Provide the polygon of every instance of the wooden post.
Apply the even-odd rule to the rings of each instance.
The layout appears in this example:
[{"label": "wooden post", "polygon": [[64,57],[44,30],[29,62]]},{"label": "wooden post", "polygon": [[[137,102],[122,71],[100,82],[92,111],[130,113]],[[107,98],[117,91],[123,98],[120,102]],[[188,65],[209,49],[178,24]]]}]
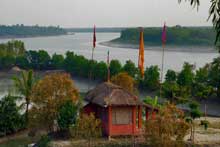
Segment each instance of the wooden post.
[{"label": "wooden post", "polygon": [[146,116],[146,121],[149,120],[149,112],[147,107],[145,108]]},{"label": "wooden post", "polygon": [[156,112],[153,110],[152,114],[151,118],[152,116],[152,120],[155,120],[156,116]]},{"label": "wooden post", "polygon": [[132,108],[132,114],[133,112],[132,117],[133,117],[132,120],[132,134],[134,135],[135,134],[136,122],[136,107],[134,105]]},{"label": "wooden post", "polygon": [[140,105],[138,108],[138,128],[141,129],[142,125],[142,107]]},{"label": "wooden post", "polygon": [[108,108],[108,138],[110,141],[111,137],[111,133],[112,119],[112,108],[110,105]]}]

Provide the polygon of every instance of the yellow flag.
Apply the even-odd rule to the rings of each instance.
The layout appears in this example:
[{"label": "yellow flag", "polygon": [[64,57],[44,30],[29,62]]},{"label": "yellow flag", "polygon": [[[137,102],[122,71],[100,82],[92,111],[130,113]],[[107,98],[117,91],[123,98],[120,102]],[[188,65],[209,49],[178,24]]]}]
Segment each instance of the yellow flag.
[{"label": "yellow flag", "polygon": [[139,51],[139,55],[138,66],[140,70],[141,76],[143,79],[144,75],[144,35],[143,28],[141,28],[140,34],[140,38]]}]

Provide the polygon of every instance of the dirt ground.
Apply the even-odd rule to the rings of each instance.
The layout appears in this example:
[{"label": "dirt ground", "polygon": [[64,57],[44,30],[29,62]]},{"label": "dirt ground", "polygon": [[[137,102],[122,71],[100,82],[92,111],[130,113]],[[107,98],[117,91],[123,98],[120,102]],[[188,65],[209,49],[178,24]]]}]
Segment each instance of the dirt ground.
[{"label": "dirt ground", "polygon": [[[196,119],[195,122],[196,122],[195,139],[195,143],[198,144],[205,145],[209,145],[213,144],[213,146],[215,145],[219,145],[220,147],[220,117],[207,117],[206,119],[209,123],[208,129],[206,130],[203,128],[205,127],[200,125],[201,120],[205,120],[204,116],[199,119]],[[186,141],[189,139],[190,135],[189,133],[185,138],[185,142]]]}]

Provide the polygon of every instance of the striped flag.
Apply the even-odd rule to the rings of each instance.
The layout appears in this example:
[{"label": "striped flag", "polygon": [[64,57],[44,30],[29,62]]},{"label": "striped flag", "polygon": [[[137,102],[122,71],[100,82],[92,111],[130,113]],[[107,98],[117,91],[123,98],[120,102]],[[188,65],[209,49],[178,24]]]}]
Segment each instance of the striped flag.
[{"label": "striped flag", "polygon": [[141,28],[140,31],[140,38],[139,51],[139,55],[138,66],[140,70],[141,76],[143,79],[144,75],[144,35],[143,28]]},{"label": "striped flag", "polygon": [[165,46],[167,37],[166,32],[166,23],[164,23],[164,25],[162,33],[162,45]]},{"label": "striped flag", "polygon": [[97,47],[96,46],[96,26],[94,24],[93,35],[93,48]]}]

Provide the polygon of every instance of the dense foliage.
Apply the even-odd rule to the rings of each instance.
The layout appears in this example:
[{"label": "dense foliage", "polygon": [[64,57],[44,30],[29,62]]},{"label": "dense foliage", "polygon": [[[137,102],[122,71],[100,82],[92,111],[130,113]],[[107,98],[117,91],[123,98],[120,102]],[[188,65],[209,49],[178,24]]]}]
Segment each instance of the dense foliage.
[{"label": "dense foliage", "polygon": [[160,84],[159,77],[160,79],[160,74],[158,66],[149,66],[151,67],[147,67],[144,74],[144,78],[143,83],[144,87],[145,87],[150,90],[157,90],[159,87],[159,82]]},{"label": "dense foliage", "polygon": [[184,112],[180,110],[174,105],[169,104],[159,110],[159,113],[155,119],[148,120],[146,123],[145,134],[144,133],[147,142],[150,146],[157,147],[157,146],[164,147],[179,145],[180,146],[185,146],[182,144],[185,136],[186,135],[189,128],[189,124],[185,121],[184,116]]},{"label": "dense foliage", "polygon": [[25,128],[25,120],[23,115],[21,115],[19,111],[21,110],[19,108],[16,104],[16,98],[9,95],[1,99],[0,100],[0,137],[5,136],[9,134],[15,133],[16,132],[24,128]]},{"label": "dense foliage", "polygon": [[71,101],[67,101],[63,104],[62,104],[58,110],[58,119],[57,119],[59,127],[62,130],[68,130],[70,126],[74,124],[76,122],[77,116],[77,110],[78,110],[76,105]]},{"label": "dense foliage", "polygon": [[0,69],[4,69],[9,68],[15,64],[16,60],[16,58],[23,56],[25,52],[25,47],[23,42],[15,40],[16,41],[8,41],[10,42],[0,44]]},{"label": "dense foliage", "polygon": [[21,24],[22,25],[11,25],[13,26],[0,25],[0,38],[3,37],[21,37],[38,36],[45,36],[58,35],[62,35],[67,33],[66,31],[58,26],[59,27],[50,26],[46,27],[38,26],[39,25],[31,26],[25,26]]},{"label": "dense foliage", "polygon": [[72,137],[76,139],[84,139],[88,140],[88,146],[90,147],[91,145],[92,139],[98,138],[101,137],[102,134],[101,121],[100,119],[97,119],[93,113],[92,113],[88,115],[86,114],[82,114],[77,120],[75,125],[70,128],[70,132]]},{"label": "dense foliage", "polygon": [[[70,101],[75,104],[78,102],[78,98],[79,96],[78,91],[74,85],[74,84],[69,74],[54,73],[52,74],[47,75],[42,79],[40,80],[34,85],[31,97],[32,106],[29,117],[29,125],[33,128],[44,128],[49,131],[53,131],[54,130],[53,126],[57,123],[54,122],[59,118],[61,112],[60,107],[64,105],[66,101]],[[63,123],[61,126],[63,127]]]},{"label": "dense foliage", "polygon": [[121,73],[120,73],[116,75],[111,78],[111,82],[122,87],[126,90],[132,93],[133,93],[137,92],[136,85],[134,84],[136,84],[134,79],[130,76],[127,74],[129,73],[123,72]]},{"label": "dense foliage", "polygon": [[[162,96],[169,99],[173,102],[181,103],[186,102],[189,98],[194,97],[199,100],[205,100],[211,96],[220,96],[220,57],[214,59],[211,63],[204,66],[196,70],[195,66],[188,63],[184,63],[182,70],[178,72],[172,70],[168,70],[166,74],[164,82],[160,84],[160,69],[154,65],[146,67],[145,72],[144,78],[141,78],[140,73],[137,67],[133,61],[129,60],[123,65],[121,64],[119,60],[115,59],[110,62],[110,67],[111,78],[120,73],[125,72],[134,79],[137,87],[141,90],[148,90],[157,92],[162,84]],[[23,69],[44,70],[61,70],[69,72],[72,75],[84,78],[90,78],[93,80],[105,81],[107,78],[107,69],[108,67],[106,63],[102,61],[100,62],[94,60],[90,60],[81,55],[78,55],[73,52],[68,51],[65,56],[59,54],[55,54],[51,56],[44,50],[34,51],[30,50],[18,55],[14,55],[14,53],[11,53],[6,56],[0,56],[0,68],[5,69],[12,68],[13,66],[17,66]],[[7,50],[11,50],[8,47]],[[2,61],[8,61],[6,62],[1,62]]]},{"label": "dense foliage", "polygon": [[[167,30],[167,45],[190,46],[211,46],[214,44],[215,36],[215,32],[213,28],[209,27],[186,27],[177,26],[173,27],[168,27]],[[161,45],[161,40],[162,28],[153,27],[151,28],[145,28],[144,31],[144,43],[147,45],[151,45],[156,46]],[[126,43],[138,44],[139,42],[139,29],[137,28],[130,28],[122,31],[121,34],[120,38],[113,40],[113,42]]]}]

